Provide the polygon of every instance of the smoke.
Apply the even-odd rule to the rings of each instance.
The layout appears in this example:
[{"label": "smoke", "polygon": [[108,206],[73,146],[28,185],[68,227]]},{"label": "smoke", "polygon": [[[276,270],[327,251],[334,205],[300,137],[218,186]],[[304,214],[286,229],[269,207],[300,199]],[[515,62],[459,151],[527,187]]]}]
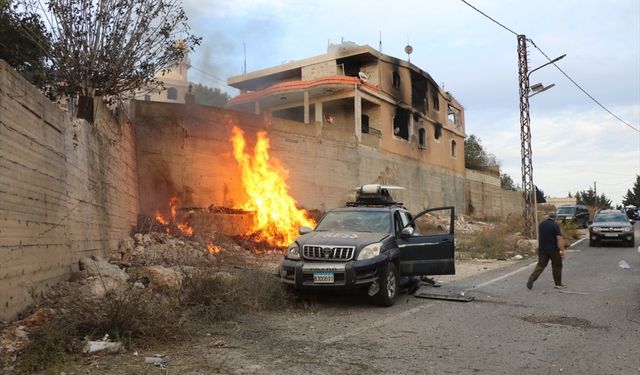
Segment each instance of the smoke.
[{"label": "smoke", "polygon": [[227,77],[243,74],[245,62],[245,46],[246,48],[246,64],[248,72],[276,65],[274,56],[283,55],[281,48],[285,32],[286,23],[281,16],[283,7],[288,7],[286,2],[272,1],[268,3],[264,1],[234,2],[224,1],[203,4],[194,0],[187,0],[184,4],[193,33],[203,38],[201,43],[190,56],[192,67],[189,74],[192,81],[199,82],[211,87],[218,87],[233,95],[238,92],[226,85]]}]

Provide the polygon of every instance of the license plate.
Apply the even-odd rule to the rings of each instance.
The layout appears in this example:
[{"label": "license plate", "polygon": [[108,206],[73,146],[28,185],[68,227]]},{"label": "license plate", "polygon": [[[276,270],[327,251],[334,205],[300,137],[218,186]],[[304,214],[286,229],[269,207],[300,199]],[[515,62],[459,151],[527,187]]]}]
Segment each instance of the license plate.
[{"label": "license plate", "polygon": [[313,274],[313,277],[314,283],[334,283],[334,273],[330,272],[317,272]]},{"label": "license plate", "polygon": [[607,237],[616,237],[619,235],[616,233],[605,233],[604,236]]}]

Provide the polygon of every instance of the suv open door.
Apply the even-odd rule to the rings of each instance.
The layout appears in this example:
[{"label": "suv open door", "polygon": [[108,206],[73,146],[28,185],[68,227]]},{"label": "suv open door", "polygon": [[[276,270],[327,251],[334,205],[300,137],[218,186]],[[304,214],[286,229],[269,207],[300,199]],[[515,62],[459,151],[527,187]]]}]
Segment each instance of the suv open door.
[{"label": "suv open door", "polygon": [[401,276],[418,275],[444,275],[455,274],[454,254],[455,250],[454,237],[454,226],[455,210],[453,206],[428,209],[415,216],[412,221],[405,225],[397,235],[397,241],[400,253],[400,271]]}]

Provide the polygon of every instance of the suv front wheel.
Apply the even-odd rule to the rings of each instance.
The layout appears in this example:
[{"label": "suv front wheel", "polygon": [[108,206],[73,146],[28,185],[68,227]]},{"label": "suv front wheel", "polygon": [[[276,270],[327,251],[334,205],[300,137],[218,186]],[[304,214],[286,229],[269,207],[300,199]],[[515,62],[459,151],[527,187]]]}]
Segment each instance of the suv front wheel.
[{"label": "suv front wheel", "polygon": [[380,278],[380,290],[376,296],[378,304],[382,306],[390,306],[394,304],[398,294],[399,285],[397,268],[393,263],[389,263],[384,269]]}]

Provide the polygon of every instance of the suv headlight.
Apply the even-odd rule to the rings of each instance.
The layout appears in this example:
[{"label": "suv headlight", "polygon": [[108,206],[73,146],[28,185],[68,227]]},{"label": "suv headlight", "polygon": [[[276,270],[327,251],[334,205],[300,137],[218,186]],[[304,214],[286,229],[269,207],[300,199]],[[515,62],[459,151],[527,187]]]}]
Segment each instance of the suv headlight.
[{"label": "suv headlight", "polygon": [[626,232],[632,232],[633,228],[634,227],[627,226],[629,227],[623,227],[623,231]]},{"label": "suv headlight", "polygon": [[591,229],[594,232],[601,232],[601,228],[597,226],[592,226]]},{"label": "suv headlight", "polygon": [[382,246],[382,242],[378,242],[380,243],[374,243],[366,246],[362,249],[358,255],[356,260],[364,260],[372,258],[379,255]]},{"label": "suv headlight", "polygon": [[299,246],[298,247],[297,243],[293,243],[288,247],[288,251],[285,257],[290,260],[300,260],[301,258]]}]

